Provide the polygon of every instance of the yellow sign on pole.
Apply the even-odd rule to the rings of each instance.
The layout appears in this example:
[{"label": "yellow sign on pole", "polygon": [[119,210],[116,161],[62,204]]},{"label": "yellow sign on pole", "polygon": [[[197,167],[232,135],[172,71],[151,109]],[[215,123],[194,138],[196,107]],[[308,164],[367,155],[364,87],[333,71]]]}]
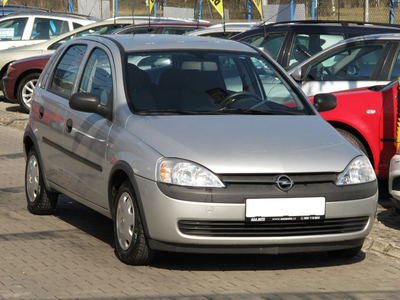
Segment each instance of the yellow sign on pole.
[{"label": "yellow sign on pole", "polygon": [[149,0],[149,13],[150,15],[152,11],[154,6],[155,0]]},{"label": "yellow sign on pole", "polygon": [[224,17],[224,11],[223,4],[223,0],[209,0],[221,16],[222,17]]},{"label": "yellow sign on pole", "polygon": [[262,3],[262,0],[251,0],[256,7],[259,12],[263,21],[264,18],[263,17]]},{"label": "yellow sign on pole", "polygon": [[3,0],[3,8],[5,6],[8,1],[9,0]]}]

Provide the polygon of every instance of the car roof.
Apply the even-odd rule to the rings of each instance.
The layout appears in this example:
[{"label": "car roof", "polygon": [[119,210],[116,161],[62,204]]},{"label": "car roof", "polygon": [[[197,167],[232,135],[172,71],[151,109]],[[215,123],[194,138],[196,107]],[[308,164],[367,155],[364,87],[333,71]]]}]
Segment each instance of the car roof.
[{"label": "car roof", "polygon": [[201,28],[195,31],[190,32],[185,34],[186,35],[194,35],[206,33],[210,32],[219,32],[223,31],[225,26],[225,31],[230,32],[239,32],[247,30],[257,26],[261,24],[260,22],[234,22],[230,23],[227,23],[223,24],[223,23],[214,24],[206,28]]},{"label": "car roof", "polygon": [[82,15],[78,14],[66,13],[51,12],[39,11],[19,11],[21,12],[17,12],[11,13],[0,19],[1,20],[5,20],[10,18],[21,17],[32,17],[30,16],[39,17],[59,17],[64,18],[79,19],[86,20],[84,19],[98,21],[102,19],[100,19],[89,16]]},{"label": "car roof", "polygon": [[371,22],[356,21],[346,20],[294,20],[296,21],[274,22],[264,22],[258,26],[262,27],[265,26],[267,27],[284,26],[290,25],[293,26],[304,26],[308,25],[317,26],[322,26],[327,27],[325,26],[357,27],[363,27],[367,26],[378,27],[385,27],[400,28],[400,25],[396,24],[383,23]]},{"label": "car roof", "polygon": [[176,50],[191,49],[204,50],[227,51],[234,51],[254,53],[258,53],[258,51],[248,44],[229,40],[217,39],[213,39],[202,37],[197,37],[178,35],[147,35],[140,34],[136,35],[113,35],[89,36],[79,37],[72,40],[78,42],[81,40],[104,41],[107,39],[123,48],[125,52],[155,50]]},{"label": "car roof", "polygon": [[[0,51],[5,51],[13,49],[13,51],[17,51],[44,49],[56,42],[80,32],[96,27],[104,25],[113,24],[124,24],[128,25],[130,24],[129,20],[123,19],[108,19],[103,21],[87,24],[89,25],[82,26],[78,28],[65,33],[53,38],[40,43],[35,44],[31,45],[28,45],[17,47],[1,50]],[[1,18],[0,21],[2,20]]]},{"label": "car roof", "polygon": [[367,22],[347,21],[304,20],[300,21],[294,21],[271,23],[266,24],[265,22],[246,31],[238,34],[230,39],[239,40],[252,36],[258,35],[263,33],[292,31],[297,32],[310,33],[320,31],[327,31],[331,30],[337,32],[360,35],[365,34],[373,34],[381,32],[400,32],[400,24],[373,23]]},{"label": "car roof", "polygon": [[398,33],[379,34],[365,35],[359,36],[343,40],[327,48],[305,60],[294,67],[287,72],[291,73],[294,69],[302,68],[301,67],[306,64],[311,60],[316,60],[321,57],[324,57],[326,52],[331,52],[332,49],[341,48],[345,45],[352,43],[368,42],[373,41],[400,41],[400,32]]},{"label": "car roof", "polygon": [[203,20],[198,20],[185,18],[167,17],[160,17],[140,16],[133,16],[135,17],[129,16],[119,16],[121,17],[117,17],[106,19],[109,20],[115,20],[113,19],[120,20],[132,20],[133,23],[133,17],[136,23],[141,23],[168,22],[189,22],[210,23],[209,21]]}]

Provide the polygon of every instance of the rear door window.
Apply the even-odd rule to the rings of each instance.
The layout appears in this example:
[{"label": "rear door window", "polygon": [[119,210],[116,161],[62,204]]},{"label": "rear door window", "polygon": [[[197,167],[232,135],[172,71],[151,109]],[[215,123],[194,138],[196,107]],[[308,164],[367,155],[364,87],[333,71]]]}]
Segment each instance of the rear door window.
[{"label": "rear door window", "polygon": [[21,40],[23,35],[26,24],[28,20],[28,18],[18,18],[14,19],[6,20],[0,22],[0,40]]},{"label": "rear door window", "polygon": [[67,97],[71,96],[75,80],[81,63],[87,47],[86,45],[74,45],[67,50],[64,54],[54,72],[51,83],[50,90],[54,92],[63,96]]},{"label": "rear door window", "polygon": [[344,39],[343,35],[339,34],[327,34],[313,33],[309,34],[305,33],[297,33],[294,38],[294,42],[292,48],[289,63],[289,67],[293,67],[310,57],[334,44]]}]

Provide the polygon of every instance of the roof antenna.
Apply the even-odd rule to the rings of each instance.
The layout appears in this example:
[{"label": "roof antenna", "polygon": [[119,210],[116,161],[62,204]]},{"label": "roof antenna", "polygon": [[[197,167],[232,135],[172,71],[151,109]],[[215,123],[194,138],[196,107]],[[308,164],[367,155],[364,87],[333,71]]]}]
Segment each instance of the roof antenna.
[{"label": "roof antenna", "polygon": [[223,36],[226,36],[227,35],[226,30],[225,15],[224,13],[223,16]]},{"label": "roof antenna", "polygon": [[136,33],[135,23],[134,16],[134,1],[132,1],[132,21],[133,30],[132,32],[134,36]]},{"label": "roof antenna", "polygon": [[148,0],[149,3],[148,16],[149,19],[148,28],[149,33],[151,30],[151,24],[150,17],[151,19],[150,14],[150,2],[153,0]]},{"label": "roof antenna", "polygon": [[[199,29],[199,18],[200,10],[197,15],[195,13],[195,20],[197,23],[197,29]],[[197,4],[197,0],[195,0],[194,7],[194,13],[196,10]]]}]

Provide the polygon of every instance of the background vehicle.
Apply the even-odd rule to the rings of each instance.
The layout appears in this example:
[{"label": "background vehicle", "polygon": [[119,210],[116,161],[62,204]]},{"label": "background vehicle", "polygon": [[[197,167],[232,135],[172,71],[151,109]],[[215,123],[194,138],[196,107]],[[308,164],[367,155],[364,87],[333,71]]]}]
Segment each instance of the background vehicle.
[{"label": "background vehicle", "polygon": [[387,24],[373,23],[367,23],[351,21],[292,21],[294,22],[271,23],[236,35],[231,39],[245,42],[261,48],[273,58],[287,70],[292,68],[301,62],[334,44],[342,40],[357,36],[382,33],[400,33],[400,26]]},{"label": "background vehicle", "polygon": [[3,92],[6,98],[19,104],[24,112],[28,113],[30,109],[33,92],[39,77],[51,56],[51,54],[47,55],[23,59],[10,64],[6,75],[3,79]]},{"label": "background vehicle", "polygon": [[182,21],[176,21],[174,22],[170,21],[168,22],[157,22],[150,24],[145,23],[133,25],[129,25],[116,31],[115,34],[177,34],[179,35],[196,30],[200,28],[206,28],[213,24],[209,23],[205,23]]},{"label": "background vehicle", "polygon": [[337,99],[337,105],[335,109],[326,112],[322,112],[321,116],[340,132],[344,136],[352,142],[364,152],[369,158],[374,167],[375,171],[379,178],[384,179],[388,179],[389,166],[389,162],[396,150],[396,130],[397,100],[397,79],[385,86],[376,86],[368,88],[362,88],[332,93]]},{"label": "background vehicle", "polygon": [[186,33],[184,35],[193,36],[213,37],[216,38],[224,38],[228,39],[241,32],[246,31],[261,24],[257,22],[239,22],[235,23],[215,24],[210,26],[206,28],[197,29],[197,30]]},{"label": "background vehicle", "polygon": [[33,13],[36,11],[39,12],[53,12],[49,9],[47,9],[38,7],[21,5],[7,4],[9,5],[4,6],[0,6],[0,17],[3,17],[12,13],[28,12]]},{"label": "background vehicle", "polygon": [[[39,116],[32,112],[24,137],[24,151],[26,155],[25,181],[28,211],[35,214],[50,214],[55,207],[58,193],[65,194],[112,219],[117,257],[127,264],[148,264],[156,250],[198,253],[282,253],[312,251],[325,251],[338,256],[353,256],[358,253],[374,222],[378,197],[377,180],[370,162],[363,154],[336,131],[317,113],[331,109],[336,105],[335,96],[324,94],[314,96],[314,108],[295,83],[279,65],[262,51],[245,44],[227,40],[171,35],[109,35],[79,37],[66,43],[53,55],[43,71],[34,93],[32,106],[39,108]],[[48,109],[66,120],[53,127],[44,122]]]},{"label": "background vehicle", "polygon": [[55,13],[47,12],[23,12],[10,14],[0,19],[0,49],[5,49],[13,47],[36,44],[55,37],[85,25],[99,21],[99,19],[95,19],[90,17],[72,14]]},{"label": "background vehicle", "polygon": [[[23,110],[29,110],[29,101],[30,97],[29,92],[25,97],[18,93],[19,86],[21,81],[26,81],[28,84],[27,88],[30,89],[29,86],[36,81],[42,69],[42,62],[36,63],[35,59],[29,61],[29,64],[19,64],[10,69],[8,67],[12,62],[35,56],[39,56],[43,54],[53,54],[59,46],[71,39],[78,36],[109,34],[132,23],[132,18],[121,18],[116,20],[112,19],[103,21],[84,26],[55,38],[38,44],[14,48],[0,51],[0,67],[1,65],[0,77],[6,80],[7,91],[4,90],[3,83],[3,79],[0,83],[0,87],[4,94],[9,97],[9,100],[14,101],[18,99]],[[15,71],[17,67],[22,69],[9,76],[5,73],[9,70]],[[36,73],[36,76],[30,75]],[[26,79],[27,75],[30,78]]]},{"label": "background vehicle", "polygon": [[389,193],[392,195],[394,204],[395,212],[400,215],[400,154],[399,150],[397,150],[394,156],[391,158],[390,163],[389,176],[388,185]]},{"label": "background vehicle", "polygon": [[309,96],[322,92],[326,93],[363,87],[379,85],[384,85],[397,78],[400,73],[400,33],[395,33],[391,34],[384,34],[363,36],[350,39],[341,42],[319,53],[303,62],[287,72],[298,82],[304,92]]}]

